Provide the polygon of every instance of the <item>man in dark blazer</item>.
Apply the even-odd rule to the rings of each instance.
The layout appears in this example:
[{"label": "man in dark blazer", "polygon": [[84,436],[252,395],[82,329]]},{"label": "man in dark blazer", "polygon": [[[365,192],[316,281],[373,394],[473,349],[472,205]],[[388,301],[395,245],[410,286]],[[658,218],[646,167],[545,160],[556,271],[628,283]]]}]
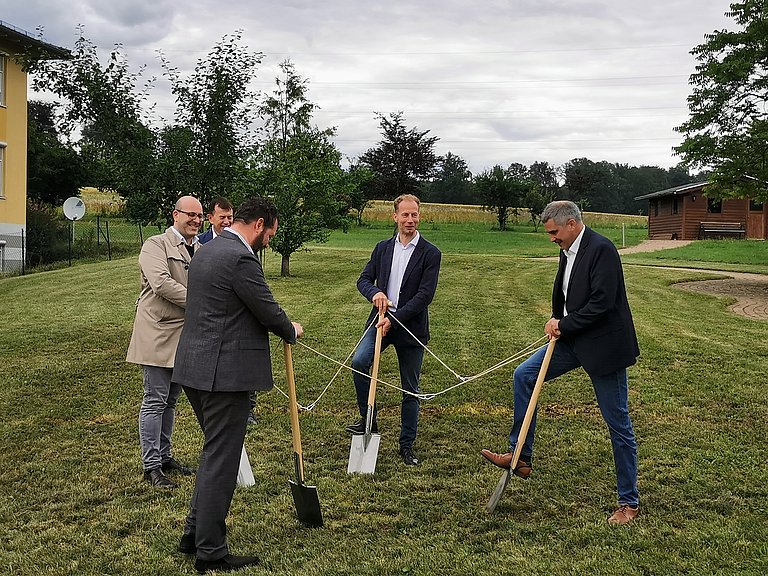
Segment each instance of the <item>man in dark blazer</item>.
[{"label": "man in dark blazer", "polygon": [[228,551],[225,521],[234,491],[249,411],[248,392],[254,390],[270,390],[273,386],[268,331],[291,343],[304,334],[301,325],[292,322],[274,299],[254,251],[267,247],[278,227],[277,210],[270,201],[260,198],[251,198],[238,207],[233,224],[202,249],[190,263],[185,322],[175,358],[173,381],[182,385],[204,433],[204,442],[194,489],[179,551],[196,555],[195,568],[202,573],[209,570],[229,571],[257,564],[260,560],[255,556],[233,556]]},{"label": "man in dark blazer", "polygon": [[212,240],[232,224],[233,216],[233,205],[225,198],[219,197],[211,202],[207,216],[209,223],[209,229],[197,237],[200,244],[204,244]]},{"label": "man in dark blazer", "polygon": [[[353,377],[361,420],[347,427],[352,434],[364,434],[370,379],[359,372],[368,374],[373,362],[376,332],[379,322],[373,322],[380,312],[387,314],[380,323],[383,329],[382,351],[392,343],[397,354],[402,388],[414,394],[419,394],[419,380],[424,350],[430,336],[428,310],[436,290],[441,259],[441,252],[419,234],[420,202],[415,195],[400,195],[394,202],[393,218],[397,225],[397,235],[377,244],[357,283],[359,292],[374,305],[366,323],[368,328],[356,350],[352,365],[355,370]],[[417,465],[419,461],[412,449],[416,438],[419,408],[419,399],[411,394],[403,393],[401,412],[401,431],[399,441],[399,454],[406,465]]]},{"label": "man in dark blazer", "polygon": [[[552,295],[552,316],[545,326],[545,333],[550,338],[558,338],[545,379],[550,380],[580,366],[584,368],[592,381],[601,413],[610,433],[616,470],[619,507],[608,520],[610,524],[627,524],[637,516],[639,499],[637,485],[637,443],[629,413],[627,367],[635,364],[639,349],[632,317],[628,303],[620,258],[612,242],[584,225],[578,208],[573,202],[557,201],[547,205],[541,217],[544,227],[553,242],[561,247],[560,260]],[[501,455],[483,449],[482,455],[497,466],[509,469],[523,420],[544,357],[545,347],[537,351],[514,371],[514,418],[509,440],[509,452]],[[524,478],[530,475],[536,419],[534,415],[514,474]]]}]

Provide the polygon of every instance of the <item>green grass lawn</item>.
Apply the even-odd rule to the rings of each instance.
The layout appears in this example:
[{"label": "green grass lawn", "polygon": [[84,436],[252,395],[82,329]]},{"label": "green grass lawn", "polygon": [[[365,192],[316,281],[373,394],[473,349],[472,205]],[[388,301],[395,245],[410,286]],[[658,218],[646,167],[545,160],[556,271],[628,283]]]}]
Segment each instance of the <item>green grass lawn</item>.
[{"label": "green grass lawn", "polygon": [[[298,524],[288,484],[293,469],[287,399],[276,391],[259,395],[259,422],[245,440],[256,479],[254,488],[237,489],[228,521],[233,553],[260,553],[265,565],[243,574],[322,575],[436,574],[757,575],[768,573],[768,515],[766,323],[730,314],[725,300],[675,289],[671,283],[707,274],[626,265],[626,280],[643,356],[630,371],[630,407],[639,441],[641,514],[632,527],[610,527],[605,523],[616,502],[610,442],[585,374],[579,370],[546,384],[541,396],[534,473],[528,481],[513,480],[493,516],[483,510],[500,474],[479,456],[480,448],[505,449],[512,413],[511,366],[424,403],[415,450],[424,463],[408,469],[398,460],[399,394],[388,387],[379,387],[381,447],[375,476],[346,475],[350,438],[342,429],[356,417],[351,376],[344,372],[312,411],[300,414],[307,481],[317,486],[326,526],[311,530]],[[4,315],[0,355],[0,573],[17,576],[194,574],[191,560],[175,553],[193,483],[188,477],[175,492],[159,491],[142,482],[137,426],[141,392],[140,368],[124,362],[139,285],[136,257],[0,280]],[[444,251],[438,294],[430,310],[433,338],[429,348],[461,375],[472,375],[524,348],[543,334],[556,262],[526,257],[557,254],[545,234],[466,231],[462,226],[423,226],[421,231]],[[291,258],[292,278],[279,278],[280,257],[268,253],[264,266],[276,297],[306,330],[305,343],[341,361],[358,340],[369,308],[354,285],[375,241],[387,235],[387,228],[353,230]],[[293,354],[300,404],[317,399],[337,367],[297,345]],[[182,400],[174,438],[177,458],[194,464],[202,439],[188,402]],[[438,362],[427,356],[422,381],[424,392],[438,392],[457,382]],[[399,381],[392,349],[383,354],[380,377],[389,382]],[[276,385],[285,390],[281,343],[272,340]]]}]

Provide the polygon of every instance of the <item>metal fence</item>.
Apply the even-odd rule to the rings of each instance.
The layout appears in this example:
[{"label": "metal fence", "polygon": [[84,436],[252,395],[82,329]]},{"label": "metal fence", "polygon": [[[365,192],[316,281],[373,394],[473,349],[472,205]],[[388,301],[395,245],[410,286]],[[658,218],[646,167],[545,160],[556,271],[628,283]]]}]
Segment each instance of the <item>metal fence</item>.
[{"label": "metal fence", "polygon": [[110,218],[98,216],[94,219],[72,222],[65,219],[43,226],[35,226],[28,221],[26,233],[22,228],[18,233],[0,234],[0,275],[14,275],[30,273],[42,267],[69,265],[78,260],[109,260],[139,253],[145,238],[160,233],[164,228],[156,226],[144,226],[128,223],[124,218]]}]

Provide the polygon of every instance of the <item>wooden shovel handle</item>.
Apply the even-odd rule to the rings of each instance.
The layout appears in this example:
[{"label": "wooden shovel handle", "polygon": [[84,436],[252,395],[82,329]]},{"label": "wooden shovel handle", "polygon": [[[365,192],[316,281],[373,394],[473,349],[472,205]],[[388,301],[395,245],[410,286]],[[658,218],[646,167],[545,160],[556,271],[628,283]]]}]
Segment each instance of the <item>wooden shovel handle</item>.
[{"label": "wooden shovel handle", "polygon": [[537,378],[524,418],[518,437],[516,446],[510,466],[510,470],[515,470],[529,430],[530,424],[534,415],[538,399],[550,362],[556,342],[556,338],[549,339],[549,342]]},{"label": "wooden shovel handle", "polygon": [[303,484],[304,475],[300,431],[298,415],[298,409],[295,380],[292,357],[292,346],[288,343],[284,341],[284,354],[287,382],[288,382],[290,417],[292,435],[293,449],[297,459],[297,467],[298,483]]},{"label": "wooden shovel handle", "polygon": [[[383,327],[379,326],[377,329],[374,352],[374,357],[371,371],[371,375],[368,399],[368,405],[372,409],[375,403],[376,389],[376,384],[378,376],[379,366],[381,351],[381,347],[383,336]],[[378,324],[384,319],[384,314],[380,313],[378,317]]]}]

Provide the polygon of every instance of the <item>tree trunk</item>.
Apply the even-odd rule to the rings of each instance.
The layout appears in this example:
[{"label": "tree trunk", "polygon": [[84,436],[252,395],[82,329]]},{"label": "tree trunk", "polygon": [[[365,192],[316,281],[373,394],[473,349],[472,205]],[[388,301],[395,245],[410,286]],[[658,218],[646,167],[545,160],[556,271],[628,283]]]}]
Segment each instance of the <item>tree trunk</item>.
[{"label": "tree trunk", "polygon": [[281,277],[290,277],[289,267],[289,263],[290,255],[282,255],[281,262]]}]

